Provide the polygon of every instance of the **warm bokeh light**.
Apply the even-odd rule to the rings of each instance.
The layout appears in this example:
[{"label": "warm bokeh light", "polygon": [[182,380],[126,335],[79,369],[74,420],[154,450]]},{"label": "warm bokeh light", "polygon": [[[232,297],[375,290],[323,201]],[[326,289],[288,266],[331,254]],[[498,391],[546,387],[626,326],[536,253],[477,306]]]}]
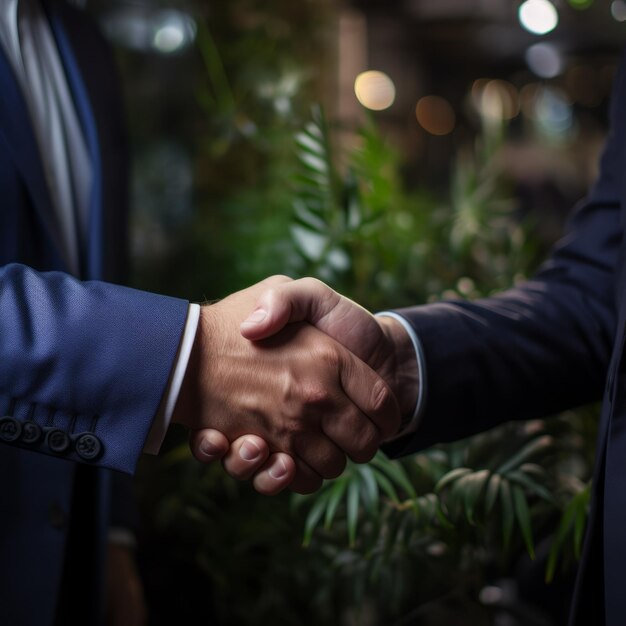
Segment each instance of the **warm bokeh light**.
[{"label": "warm bokeh light", "polygon": [[355,93],[358,100],[365,108],[376,111],[384,110],[390,107],[395,100],[396,91],[394,83],[388,75],[382,72],[372,70],[361,73],[357,76],[354,86]]},{"label": "warm bokeh light", "polygon": [[542,35],[551,32],[558,25],[558,14],[554,5],[548,0],[527,0],[519,7],[518,14],[519,20],[522,26],[528,31],[534,34]]},{"label": "warm bokeh light", "polygon": [[456,117],[453,108],[446,99],[435,95],[428,95],[421,98],[418,102],[416,108],[416,117],[419,124],[430,134],[440,136],[449,134],[455,129]]},{"label": "warm bokeh light", "polygon": [[488,119],[499,120],[506,120],[511,119],[517,116],[519,112],[519,95],[516,87],[507,81],[501,80],[493,80],[483,78],[475,80],[471,89],[471,99],[474,107],[480,115]]},{"label": "warm bokeh light", "polygon": [[553,44],[547,43],[539,43],[531,46],[526,50],[525,57],[526,62],[530,70],[539,77],[548,79],[553,78],[562,73],[563,69],[563,61],[560,52]]}]

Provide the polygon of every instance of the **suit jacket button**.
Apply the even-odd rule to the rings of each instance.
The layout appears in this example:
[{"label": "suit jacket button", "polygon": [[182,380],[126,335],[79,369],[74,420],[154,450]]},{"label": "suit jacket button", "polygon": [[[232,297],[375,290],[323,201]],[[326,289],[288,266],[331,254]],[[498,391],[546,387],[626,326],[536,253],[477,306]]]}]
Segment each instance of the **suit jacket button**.
[{"label": "suit jacket button", "polygon": [[7,416],[0,418],[0,441],[13,442],[17,440],[20,436],[22,428],[20,422],[12,417]]},{"label": "suit jacket button", "polygon": [[31,421],[25,421],[22,426],[22,434],[21,439],[24,443],[31,444],[37,443],[41,439],[42,435],[42,430],[40,426],[35,422]]},{"label": "suit jacket button", "polygon": [[102,445],[98,437],[89,433],[86,433],[79,435],[75,443],[75,448],[78,455],[83,459],[87,461],[95,460],[102,453]]},{"label": "suit jacket button", "polygon": [[65,453],[69,449],[71,441],[67,433],[59,429],[53,429],[48,432],[47,439],[48,448],[53,452],[59,454]]}]

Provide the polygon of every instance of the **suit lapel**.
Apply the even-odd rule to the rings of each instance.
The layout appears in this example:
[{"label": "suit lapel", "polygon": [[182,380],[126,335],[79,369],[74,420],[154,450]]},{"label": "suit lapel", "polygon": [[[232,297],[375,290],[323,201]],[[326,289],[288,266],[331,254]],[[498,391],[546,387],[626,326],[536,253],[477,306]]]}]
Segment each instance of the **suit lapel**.
[{"label": "suit lapel", "polygon": [[65,19],[65,4],[47,0],[44,4],[59,51],[76,110],[87,145],[93,172],[93,179],[89,208],[89,239],[86,246],[82,271],[84,277],[92,279],[103,279],[102,223],[103,216],[102,197],[102,172],[101,153],[97,127],[90,98],[79,68],[76,55],[70,43],[67,30],[70,21]]},{"label": "suit lapel", "polygon": [[14,161],[24,180],[35,209],[48,234],[52,245],[58,255],[68,266],[61,239],[60,232],[53,209],[38,147],[30,119],[26,103],[9,61],[0,46],[0,139],[4,140]]}]

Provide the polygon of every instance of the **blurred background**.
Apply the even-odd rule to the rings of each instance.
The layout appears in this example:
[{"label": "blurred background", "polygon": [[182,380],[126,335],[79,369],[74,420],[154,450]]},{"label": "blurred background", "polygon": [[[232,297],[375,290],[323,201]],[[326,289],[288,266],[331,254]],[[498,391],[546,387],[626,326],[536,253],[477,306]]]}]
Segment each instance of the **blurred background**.
[{"label": "blurred background", "polygon": [[[533,272],[561,231],[568,212],[592,183],[607,126],[609,97],[626,32],[626,1],[613,0],[82,0],[117,51],[133,147],[133,285],[198,301],[218,298],[274,273],[317,276],[372,310],[449,298],[474,298],[513,285]],[[202,469],[188,458],[183,433],[173,430],[160,457],[143,459],[137,484],[144,519],[138,549],[150,607],[150,624],[191,623],[238,624],[422,624],[523,625],[564,623],[585,520],[594,447],[596,409],[589,407],[544,421],[506,425],[484,435],[392,463],[381,455],[368,465],[353,467],[314,496],[264,499],[222,475],[220,468]]]}]

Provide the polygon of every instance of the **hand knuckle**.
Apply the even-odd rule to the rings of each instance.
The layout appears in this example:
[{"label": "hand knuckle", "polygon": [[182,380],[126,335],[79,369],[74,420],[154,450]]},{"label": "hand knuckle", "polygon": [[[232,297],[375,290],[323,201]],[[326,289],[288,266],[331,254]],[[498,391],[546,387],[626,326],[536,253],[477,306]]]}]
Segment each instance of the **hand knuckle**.
[{"label": "hand knuckle", "polygon": [[302,390],[302,398],[303,406],[316,406],[326,404],[330,399],[330,395],[329,391],[325,385],[316,382],[308,385]]},{"label": "hand knuckle", "polygon": [[371,407],[374,412],[379,412],[384,410],[388,405],[391,399],[391,391],[385,382],[381,378],[372,385],[370,399]]}]

